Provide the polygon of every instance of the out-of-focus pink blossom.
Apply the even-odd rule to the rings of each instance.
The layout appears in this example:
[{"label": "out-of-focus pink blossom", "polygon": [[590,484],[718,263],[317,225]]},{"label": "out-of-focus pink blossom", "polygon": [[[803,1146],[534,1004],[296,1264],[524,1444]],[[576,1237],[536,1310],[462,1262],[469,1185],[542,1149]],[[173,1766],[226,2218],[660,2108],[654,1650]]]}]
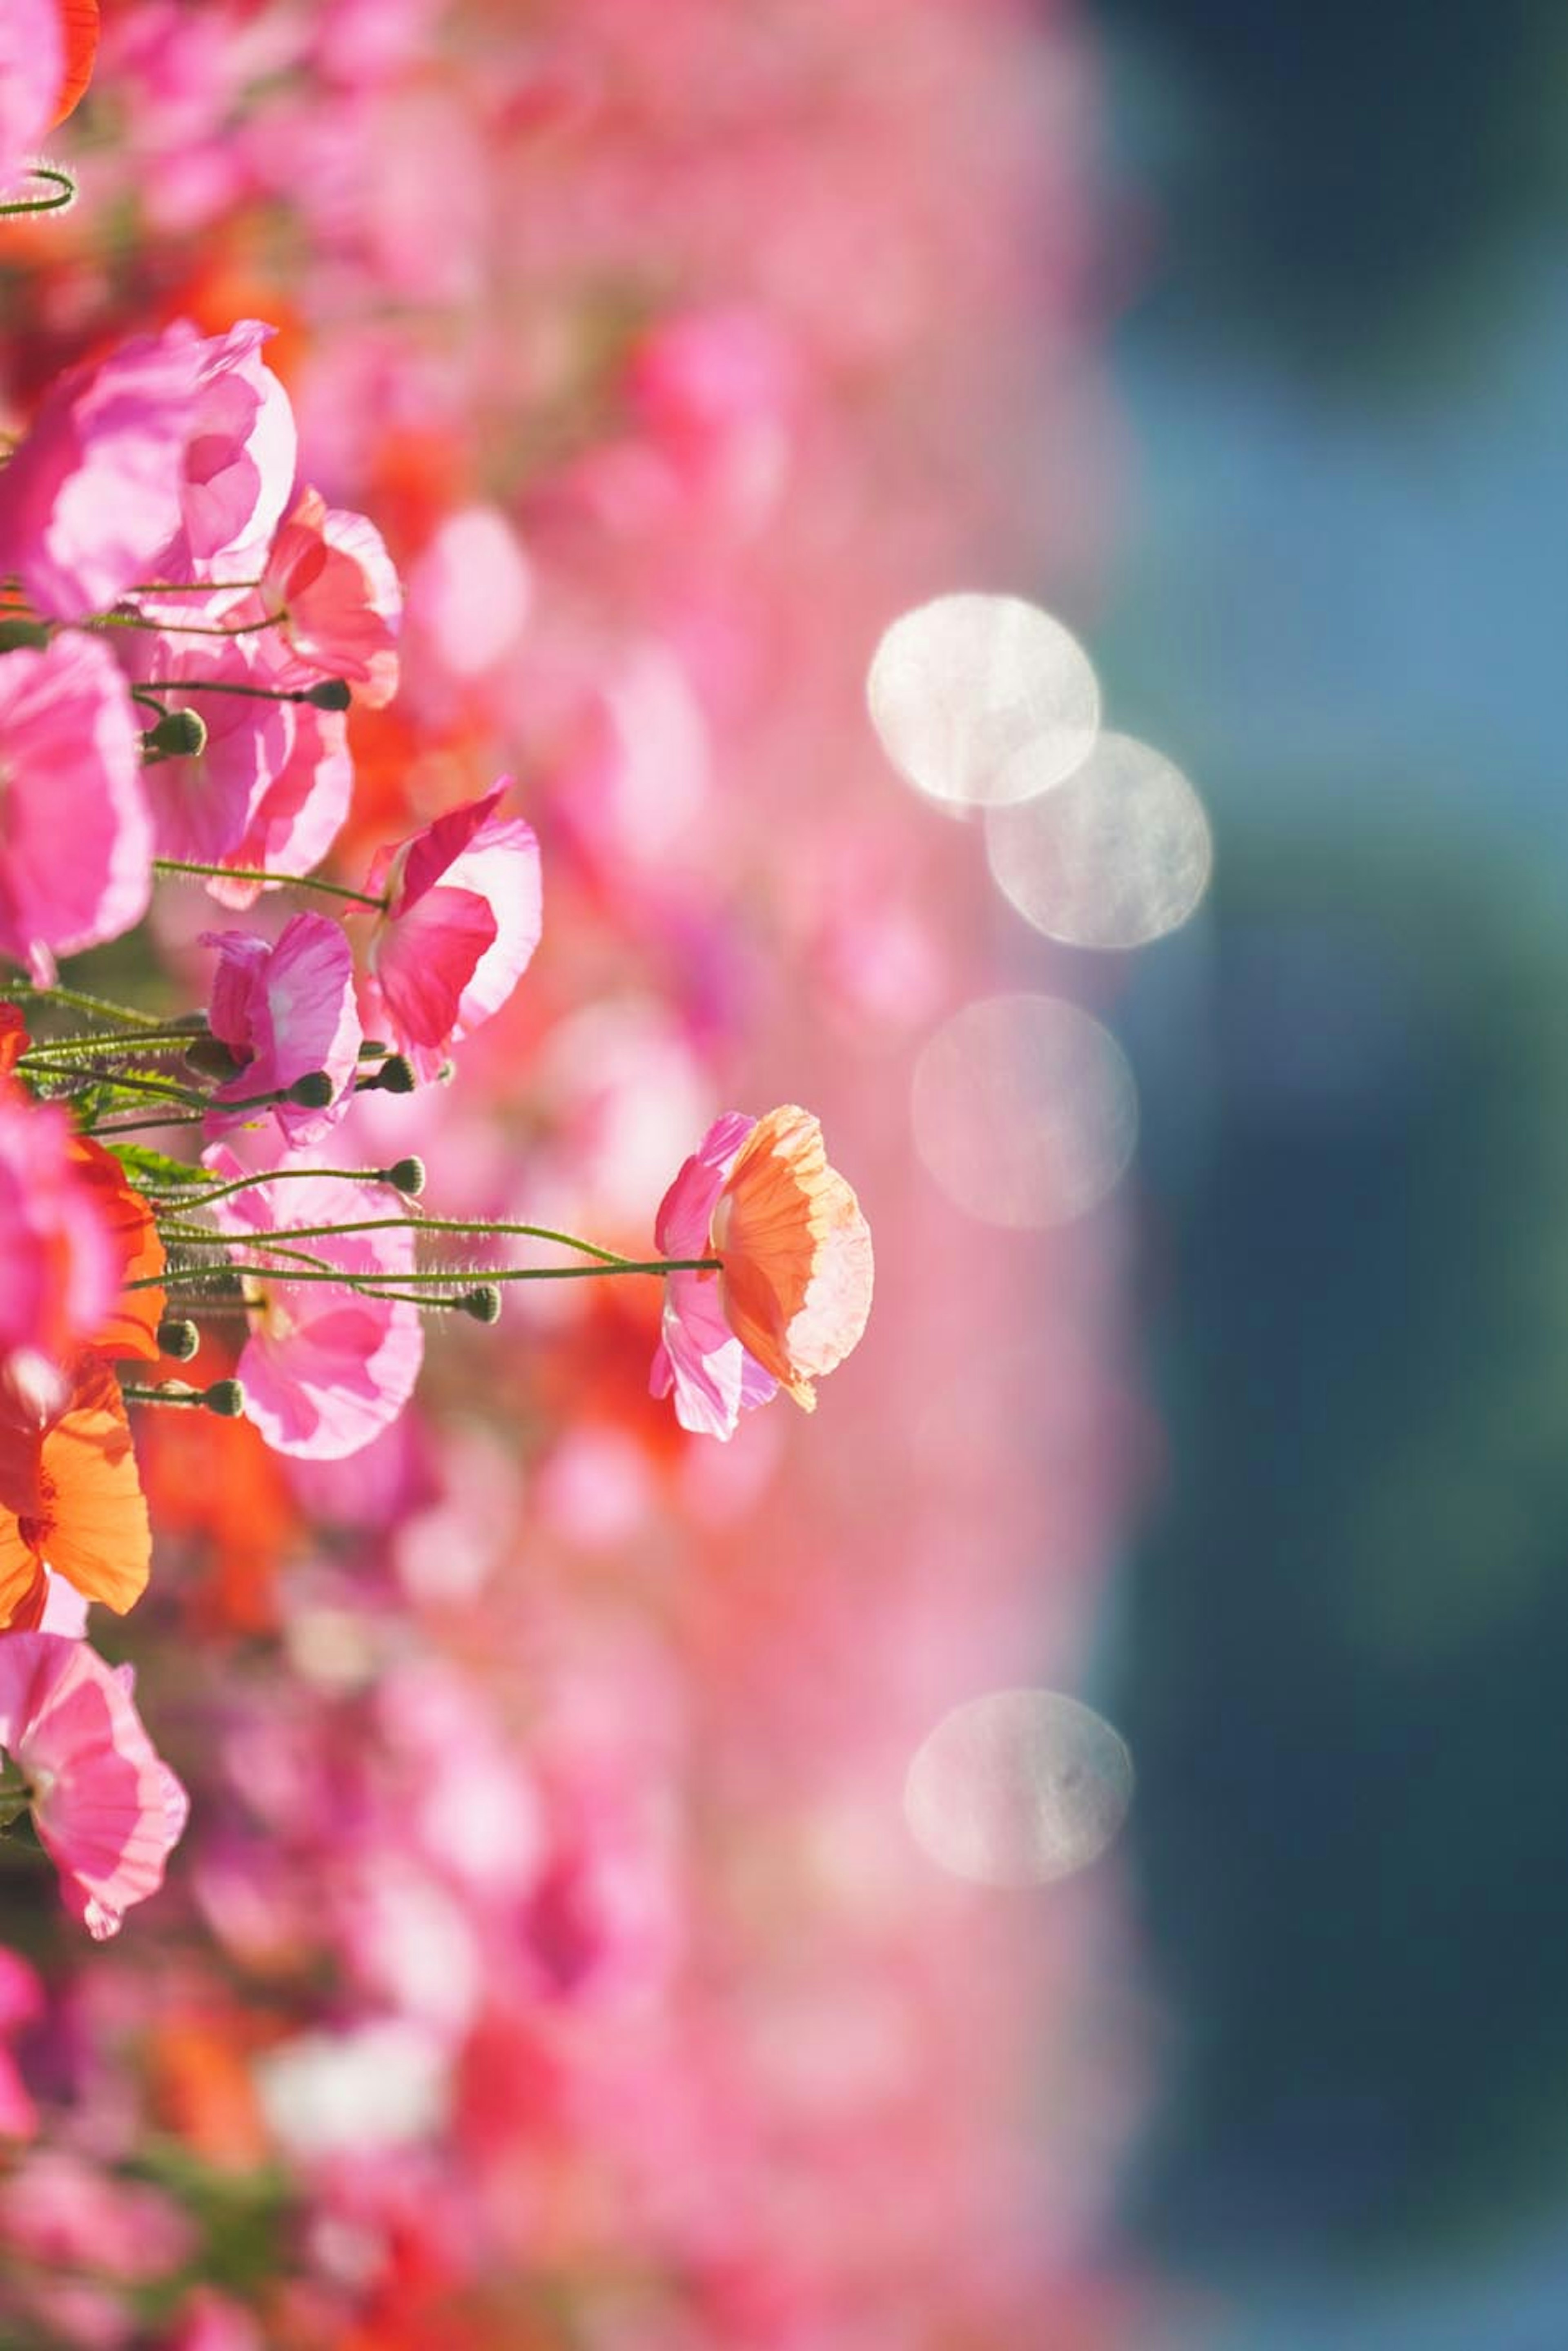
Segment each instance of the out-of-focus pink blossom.
[{"label": "out-of-focus pink blossom", "polygon": [[84,1641],[41,1632],[9,1632],[0,1638],[0,1741],[27,1785],[37,1834],[60,1871],[62,1896],[96,1940],[116,1934],[128,1907],[151,1896],[162,1882],[166,1858],[183,1832],[189,1806],[183,1790],[152,1748],[132,1702],[131,1668],[110,1669]]},{"label": "out-of-focus pink blossom", "polygon": [[[216,1090],[214,1101],[226,1103],[290,1086],[308,1072],[322,1071],[332,1080],[333,1100],[322,1110],[280,1102],[272,1106],[272,1115],[290,1145],[308,1145],[324,1135],[343,1113],[355,1075],[362,1036],[355,999],[351,950],[340,924],[307,911],[293,917],[273,944],[241,931],[203,934],[203,942],[219,954],[208,1019],[211,1031],[242,1064],[237,1075]],[[208,1127],[232,1123],[245,1113],[211,1115]]]},{"label": "out-of-focus pink blossom", "polygon": [[348,680],[359,703],[381,708],[396,694],[399,672],[396,644],[402,612],[402,589],[381,535],[364,516],[329,508],[319,493],[308,487],[303,491],[271,544],[259,593],[263,609],[277,617],[285,653],[272,653],[280,680],[306,684],[323,675]]},{"label": "out-of-focus pink blossom", "polygon": [[172,2199],[146,2182],[113,2179],[72,2152],[40,2149],[30,2154],[0,2190],[0,2240],[30,2261],[134,2283],[166,2276],[192,2256],[197,2237],[193,2221]]},{"label": "out-of-focus pink blossom", "polygon": [[514,650],[526,625],[532,597],[531,571],[515,532],[504,515],[492,507],[467,507],[447,517],[410,571],[408,608],[411,622],[416,623],[440,666],[455,681],[465,682],[483,675]]},{"label": "out-of-focus pink blossom", "polygon": [[735,309],[683,315],[659,323],[643,340],[631,360],[630,389],[635,415],[688,492],[710,500],[733,522],[749,528],[764,520],[784,489],[789,453],[789,416],[798,369],[776,323],[758,310]]},{"label": "out-of-focus pink blossom", "polygon": [[[34,1967],[18,1953],[0,1945],[0,2040],[6,2040],[36,2021],[43,2011],[43,1985]],[[0,2139],[28,2139],[37,2126],[37,2111],[9,2048],[0,2045]]]},{"label": "out-of-focus pink blossom", "polygon": [[9,0],[0,22],[0,193],[10,191],[52,121],[66,64],[57,0]]},{"label": "out-of-focus pink blossom", "polygon": [[[289,1281],[286,1259],[267,1259],[267,1234],[282,1226],[349,1223],[389,1215],[387,1192],[323,1176],[271,1188],[261,1181],[217,1206],[213,1214],[239,1242],[253,1244],[253,1266],[245,1279],[254,1309],[250,1332],[236,1365],[247,1415],[275,1450],[308,1458],[336,1459],[358,1451],[398,1416],[413,1392],[423,1356],[423,1331],[416,1306],[325,1282]],[[311,1242],[312,1253],[350,1274],[368,1276],[393,1288],[414,1266],[411,1231],[332,1232]],[[223,1144],[204,1154],[204,1165],[225,1180],[252,1173]]]},{"label": "out-of-focus pink blossom", "polygon": [[103,645],[72,634],[37,650],[24,647],[0,656],[0,776],[4,776],[4,827],[0,833],[0,955],[24,965],[36,983],[53,981],[56,957],[117,938],[141,918],[150,901],[152,834],[141,770],[139,734],[124,682]]},{"label": "out-of-focus pink blossom", "polygon": [[396,1042],[424,1077],[434,1075],[448,1046],[469,1035],[505,1004],[533,955],[541,929],[540,862],[536,836],[525,820],[494,814],[510,779],[503,778],[486,796],[449,811],[415,835],[377,853],[363,886],[385,900],[387,912],[377,921],[369,949],[365,1012],[369,1026]]}]

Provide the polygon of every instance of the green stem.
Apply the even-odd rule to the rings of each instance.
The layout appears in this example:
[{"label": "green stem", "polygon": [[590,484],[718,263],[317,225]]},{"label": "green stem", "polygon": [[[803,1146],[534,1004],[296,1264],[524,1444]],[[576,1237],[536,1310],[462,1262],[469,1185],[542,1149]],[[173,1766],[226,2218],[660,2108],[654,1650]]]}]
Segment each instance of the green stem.
[{"label": "green stem", "polygon": [[16,217],[64,209],[73,202],[78,193],[76,183],[67,172],[45,164],[35,164],[29,168],[28,176],[47,182],[57,191],[50,196],[12,201],[0,204],[0,218]]},{"label": "green stem", "polygon": [[47,1040],[31,1047],[21,1058],[19,1065],[25,1071],[31,1067],[34,1054],[40,1051],[51,1057],[99,1055],[110,1058],[147,1050],[175,1050],[188,1046],[207,1033],[204,1025],[201,1028],[191,1027],[141,1030],[128,1036],[75,1036]]},{"label": "green stem", "polygon": [[138,595],[191,595],[214,596],[259,590],[267,583],[260,578],[247,580],[226,582],[194,582],[180,583],[145,582],[132,583],[128,592]]},{"label": "green stem", "polygon": [[289,874],[258,869],[246,869],[214,865],[190,861],[162,858],[152,860],[153,871],[164,874],[280,885],[311,890],[338,897],[385,913],[387,901],[315,876]]},{"label": "green stem", "polygon": [[66,987],[16,982],[5,985],[4,996],[20,1000],[54,1003],[99,1018],[113,1019],[136,1028],[162,1029],[163,1018],[117,1005],[111,1001]]},{"label": "green stem", "polygon": [[[697,1259],[549,1268],[496,1269],[449,1268],[420,1270],[386,1278],[412,1286],[474,1289],[477,1285],[525,1281],[611,1277],[622,1274],[665,1276],[677,1271],[722,1271],[724,1261],[716,1258]],[[285,1270],[255,1264],[226,1265],[213,1268],[212,1272],[268,1274],[287,1283],[327,1282],[372,1297],[382,1295],[372,1275],[357,1275],[340,1269]],[[157,1277],[144,1277],[124,1285],[129,1290],[154,1286]],[[200,1278],[203,1270],[186,1268],[175,1278],[185,1282]],[[251,1247],[265,1249],[265,1238],[258,1235]]]},{"label": "green stem", "polygon": [[[633,1263],[619,1254],[569,1234],[528,1223],[405,1216],[274,1228],[268,1238],[302,1239],[371,1231],[403,1230],[486,1238],[500,1237],[531,1238],[570,1249],[591,1257],[612,1270],[628,1270]],[[207,1237],[215,1241],[228,1238],[215,1235]]]},{"label": "green stem", "polygon": [[387,1171],[379,1169],[353,1170],[298,1166],[280,1168],[235,1179],[199,1192],[184,1187],[175,1196],[182,1208],[204,1209],[233,1195],[277,1181],[326,1179],[357,1183],[391,1185]]},{"label": "green stem", "polygon": [[183,678],[164,681],[146,680],[136,682],[130,689],[138,699],[150,695],[182,695],[191,692],[215,692],[283,703],[301,704],[312,700],[312,688],[267,688],[229,681],[196,678]]},{"label": "green stem", "polygon": [[234,638],[277,627],[277,617],[269,614],[257,620],[225,626],[217,624],[180,623],[139,613],[114,612],[100,615],[89,624],[94,628],[121,627],[145,630],[162,634],[192,634],[207,637]]}]

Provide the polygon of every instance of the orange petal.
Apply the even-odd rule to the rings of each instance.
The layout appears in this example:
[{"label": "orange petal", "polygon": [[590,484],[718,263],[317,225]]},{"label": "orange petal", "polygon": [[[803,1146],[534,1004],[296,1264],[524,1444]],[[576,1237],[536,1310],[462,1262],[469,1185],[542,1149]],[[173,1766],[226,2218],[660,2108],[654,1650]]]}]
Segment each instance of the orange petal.
[{"label": "orange petal", "polygon": [[57,0],[66,64],[65,74],[52,122],[58,123],[72,112],[85,92],[91,77],[98,47],[99,26],[99,0]]},{"label": "orange petal", "polygon": [[721,1195],[713,1223],[713,1242],[722,1258],[725,1316],[744,1346],[807,1411],[815,1408],[811,1381],[839,1364],[862,1336],[870,1305],[873,1273],[870,1233],[850,1185],[828,1164],[818,1120],[797,1105],[786,1105],[759,1119],[737,1156]]},{"label": "orange petal", "polygon": [[78,1364],[70,1403],[61,1416],[41,1428],[9,1420],[0,1423],[0,1615],[9,1609],[12,1622],[31,1604],[37,1567],[44,1561],[85,1595],[123,1614],[145,1589],[150,1564],[152,1537],[123,1399],[112,1371],[101,1358],[86,1354]]},{"label": "orange petal", "polygon": [[[166,1259],[149,1203],[129,1182],[114,1155],[87,1136],[77,1137],[74,1147],[83,1173],[98,1196],[100,1209],[120,1253],[122,1284],[162,1274]],[[166,1294],[162,1286],[135,1290],[123,1287],[119,1303],[90,1342],[94,1353],[153,1362],[160,1353],[156,1333],[166,1309]]]}]

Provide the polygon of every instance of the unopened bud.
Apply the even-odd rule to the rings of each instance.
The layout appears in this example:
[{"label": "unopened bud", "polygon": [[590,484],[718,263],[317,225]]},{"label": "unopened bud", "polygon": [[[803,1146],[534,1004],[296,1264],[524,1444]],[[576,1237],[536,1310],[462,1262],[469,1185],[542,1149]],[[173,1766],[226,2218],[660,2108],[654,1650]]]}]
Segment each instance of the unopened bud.
[{"label": "unopened bud", "polygon": [[201,1400],[207,1410],[222,1417],[238,1417],[244,1409],[244,1393],[239,1380],[230,1377],[212,1383],[203,1394]]},{"label": "unopened bud", "polygon": [[225,1080],[232,1078],[242,1065],[229,1047],[214,1036],[205,1035],[195,1038],[184,1050],[183,1058],[188,1067],[199,1073]]},{"label": "unopened bud", "polygon": [[319,1070],[306,1073],[295,1081],[287,1090],[283,1099],[290,1104],[309,1109],[326,1108],[334,1099],[334,1083],[328,1072]]},{"label": "unopened bud", "polygon": [[199,756],[207,747],[208,728],[201,715],[193,709],[179,708],[168,711],[144,737],[144,743],[150,753],[165,758]]},{"label": "unopened bud", "polygon": [[348,683],[340,677],[322,681],[304,691],[300,699],[319,709],[331,712],[346,712],[350,706],[351,695]]},{"label": "unopened bud", "polygon": [[382,1089],[394,1094],[408,1094],[415,1089],[417,1078],[412,1064],[402,1054],[392,1054],[386,1059],[374,1075],[361,1081],[363,1090]]},{"label": "unopened bud", "polygon": [[190,1361],[197,1352],[200,1343],[200,1334],[194,1322],[183,1318],[168,1318],[160,1322],[156,1335],[159,1351],[162,1355],[182,1363]]},{"label": "unopened bud", "polygon": [[493,1325],[498,1321],[502,1309],[502,1294],[498,1285],[491,1283],[478,1286],[465,1295],[458,1303],[461,1311],[481,1324]]},{"label": "unopened bud", "polygon": [[426,1180],[426,1172],[423,1162],[416,1155],[409,1155],[399,1160],[383,1171],[383,1180],[408,1196],[417,1197],[423,1193]]}]

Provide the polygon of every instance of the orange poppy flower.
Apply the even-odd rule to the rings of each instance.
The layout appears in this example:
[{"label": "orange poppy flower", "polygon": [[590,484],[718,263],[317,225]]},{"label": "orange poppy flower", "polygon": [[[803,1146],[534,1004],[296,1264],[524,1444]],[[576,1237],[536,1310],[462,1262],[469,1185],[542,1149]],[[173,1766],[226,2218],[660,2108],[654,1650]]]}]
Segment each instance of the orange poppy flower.
[{"label": "orange poppy flower", "polygon": [[102,1357],[87,1353],[78,1360],[68,1402],[61,1413],[40,1424],[12,1417],[0,1418],[0,1627],[28,1628],[39,1623],[47,1595],[46,1563],[84,1595],[124,1614],[145,1589],[151,1560],[151,1532],[123,1399],[115,1376]]},{"label": "orange poppy flower", "polygon": [[723,1261],[722,1286],[725,1321],[747,1352],[807,1411],[816,1407],[812,1381],[834,1368],[856,1345],[864,1329],[873,1294],[873,1256],[870,1231],[851,1186],[828,1164],[819,1121],[797,1105],[785,1105],[760,1117],[743,1143],[727,1175],[711,1218],[711,1246]]},{"label": "orange poppy flower", "polygon": [[89,83],[96,57],[99,28],[99,0],[57,0],[65,59],[65,72],[52,122],[57,124],[74,110]]}]

